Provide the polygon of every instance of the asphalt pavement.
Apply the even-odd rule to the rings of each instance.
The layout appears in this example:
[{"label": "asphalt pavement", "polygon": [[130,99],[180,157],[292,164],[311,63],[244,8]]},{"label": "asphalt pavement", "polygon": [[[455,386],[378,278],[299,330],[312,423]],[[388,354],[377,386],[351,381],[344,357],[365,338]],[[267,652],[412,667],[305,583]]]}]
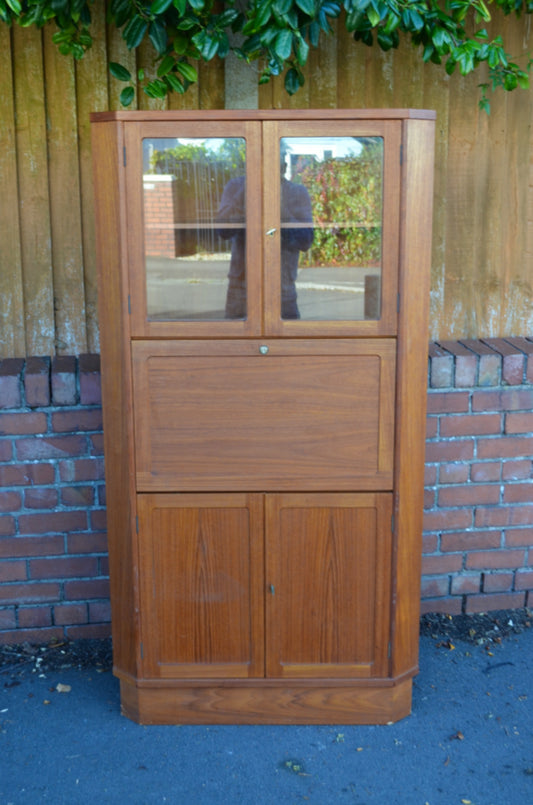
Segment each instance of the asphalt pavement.
[{"label": "asphalt pavement", "polygon": [[0,805],[68,805],[169,803],[179,805],[272,805],[306,803],[315,805],[529,805],[533,802],[533,628],[505,638],[500,644],[474,645],[422,636],[420,646],[420,673],[415,681],[412,716],[390,726],[201,726],[141,727],[120,715],[118,683],[109,671],[67,669],[40,674],[38,667],[20,676],[0,673]]}]

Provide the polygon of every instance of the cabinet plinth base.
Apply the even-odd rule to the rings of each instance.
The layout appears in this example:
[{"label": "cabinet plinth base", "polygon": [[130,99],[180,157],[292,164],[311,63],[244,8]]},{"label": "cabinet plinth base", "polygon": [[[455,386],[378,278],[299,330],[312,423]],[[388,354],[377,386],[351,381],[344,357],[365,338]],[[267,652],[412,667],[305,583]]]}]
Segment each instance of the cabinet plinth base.
[{"label": "cabinet plinth base", "polygon": [[406,678],[393,685],[389,684],[366,686],[314,686],[294,684],[272,687],[247,686],[243,684],[213,686],[137,687],[134,682],[120,679],[122,714],[143,725],[202,724],[279,724],[292,725],[315,724],[383,724],[398,721],[411,713],[412,678]]}]

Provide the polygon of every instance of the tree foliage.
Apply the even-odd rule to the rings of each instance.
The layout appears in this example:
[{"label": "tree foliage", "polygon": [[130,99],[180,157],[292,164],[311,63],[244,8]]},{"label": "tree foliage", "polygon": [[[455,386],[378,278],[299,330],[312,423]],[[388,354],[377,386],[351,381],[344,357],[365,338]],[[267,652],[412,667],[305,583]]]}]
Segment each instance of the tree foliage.
[{"label": "tree foliage", "polygon": [[[294,94],[304,83],[303,71],[310,49],[317,47],[321,36],[332,34],[331,22],[339,17],[356,42],[386,50],[398,47],[401,37],[407,37],[420,51],[423,60],[441,64],[449,75],[458,69],[464,76],[483,64],[488,64],[489,84],[484,84],[480,104],[488,109],[487,89],[499,87],[509,90],[528,87],[530,64],[519,66],[507,51],[501,35],[490,39],[485,26],[491,18],[491,7],[504,15],[533,13],[533,0],[243,0],[152,0],[109,0],[107,7],[108,22],[120,29],[128,48],[134,50],[148,37],[156,51],[157,77],[148,81],[141,70],[135,77],[122,65],[112,62],[109,69],[115,78],[128,83],[121,95],[122,104],[128,106],[134,98],[134,82],[140,81],[149,97],[162,98],[170,92],[183,93],[197,78],[196,62],[226,57],[231,50],[241,59],[260,64],[259,83],[268,82],[272,76],[284,75],[284,86],[289,94]],[[41,27],[54,22],[57,29],[52,38],[62,53],[80,59],[92,45],[91,10],[96,0],[0,0],[0,20],[7,24]]]}]

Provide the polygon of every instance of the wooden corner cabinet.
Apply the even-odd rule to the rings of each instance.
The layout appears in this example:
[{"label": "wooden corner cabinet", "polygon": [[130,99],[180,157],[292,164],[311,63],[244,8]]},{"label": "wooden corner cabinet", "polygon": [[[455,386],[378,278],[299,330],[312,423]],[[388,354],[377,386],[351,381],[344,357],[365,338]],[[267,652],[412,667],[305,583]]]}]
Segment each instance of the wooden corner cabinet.
[{"label": "wooden corner cabinet", "polygon": [[327,110],[317,111],[115,112],[92,115],[114,667],[120,682],[123,713],[144,724],[203,723],[387,723],[410,713],[412,678],[417,671],[434,126],[434,112],[411,110]]}]

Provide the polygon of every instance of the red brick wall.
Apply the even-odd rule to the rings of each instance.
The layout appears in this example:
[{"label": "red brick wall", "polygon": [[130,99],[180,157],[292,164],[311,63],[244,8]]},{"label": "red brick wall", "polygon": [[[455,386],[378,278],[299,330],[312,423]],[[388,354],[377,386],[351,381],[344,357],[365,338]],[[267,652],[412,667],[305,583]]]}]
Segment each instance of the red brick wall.
[{"label": "red brick wall", "polygon": [[[99,362],[98,355],[74,357],[11,359],[0,361],[0,642],[45,642],[52,638],[106,637],[110,632]],[[533,605],[533,338],[429,345],[428,404],[422,611],[467,612]]]},{"label": "red brick wall", "polygon": [[105,493],[99,363],[98,356],[84,355],[79,357],[31,358],[25,361],[15,359],[0,361],[0,642],[44,642],[53,639],[109,636],[110,615],[108,582]]},{"label": "red brick wall", "polygon": [[422,611],[473,612],[533,605],[533,339],[515,338],[430,345],[428,402],[422,603]]},{"label": "red brick wall", "polygon": [[176,180],[174,176],[168,175],[144,175],[144,213],[145,235],[145,251],[146,255],[162,256],[172,258],[176,256],[176,239],[174,227],[176,219]]}]

